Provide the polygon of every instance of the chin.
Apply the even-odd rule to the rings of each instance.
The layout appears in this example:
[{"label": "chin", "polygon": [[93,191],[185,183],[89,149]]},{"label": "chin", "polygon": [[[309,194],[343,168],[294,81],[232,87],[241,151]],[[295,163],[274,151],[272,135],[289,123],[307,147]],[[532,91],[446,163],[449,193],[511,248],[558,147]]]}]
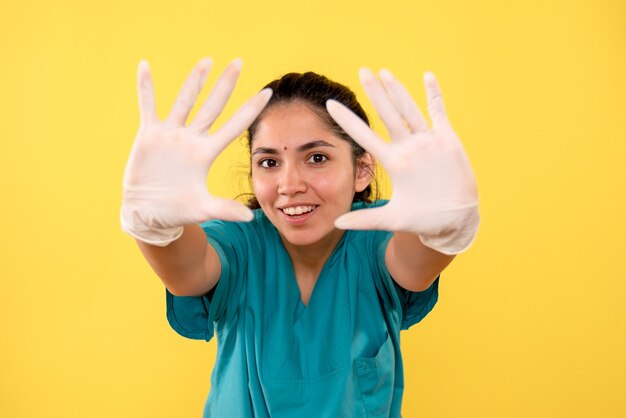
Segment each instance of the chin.
[{"label": "chin", "polygon": [[283,239],[290,244],[294,246],[303,246],[301,247],[312,245],[322,240],[324,237],[317,234],[313,234],[302,231],[303,232],[297,232],[289,231],[285,233],[280,231],[279,232]]},{"label": "chin", "polygon": [[333,241],[337,240],[343,231],[335,228],[332,225],[327,231],[313,230],[302,230],[298,231],[290,230],[279,230],[282,239],[291,245],[301,247],[309,246],[326,243],[330,245]]}]

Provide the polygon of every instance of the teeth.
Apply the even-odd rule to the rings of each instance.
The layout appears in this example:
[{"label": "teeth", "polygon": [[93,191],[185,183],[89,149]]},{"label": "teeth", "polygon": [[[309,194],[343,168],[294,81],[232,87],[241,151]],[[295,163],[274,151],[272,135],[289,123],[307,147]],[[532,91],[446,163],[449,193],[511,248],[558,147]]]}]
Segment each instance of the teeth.
[{"label": "teeth", "polygon": [[298,207],[294,207],[284,208],[282,209],[284,213],[291,216],[296,215],[301,215],[301,214],[310,212],[316,207],[314,206],[296,206]]}]

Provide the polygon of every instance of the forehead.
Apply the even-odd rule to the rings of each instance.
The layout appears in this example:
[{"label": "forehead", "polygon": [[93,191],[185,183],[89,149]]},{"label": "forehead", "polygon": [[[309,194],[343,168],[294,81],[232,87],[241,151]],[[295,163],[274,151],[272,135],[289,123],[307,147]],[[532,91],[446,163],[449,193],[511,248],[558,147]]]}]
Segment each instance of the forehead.
[{"label": "forehead", "polygon": [[326,121],[322,118],[306,104],[296,102],[284,105],[278,105],[268,109],[259,122],[253,140],[253,148],[262,147],[276,148],[293,147],[315,140],[324,140],[338,146],[343,142],[347,146],[347,142],[339,137],[331,128]]}]

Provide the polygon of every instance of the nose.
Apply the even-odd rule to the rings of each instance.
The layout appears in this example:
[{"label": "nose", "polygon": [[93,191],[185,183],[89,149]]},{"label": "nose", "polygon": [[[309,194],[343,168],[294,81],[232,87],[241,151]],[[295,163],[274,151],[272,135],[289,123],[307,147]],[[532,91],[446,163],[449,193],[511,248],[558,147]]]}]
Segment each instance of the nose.
[{"label": "nose", "polygon": [[297,194],[306,192],[308,187],[298,168],[291,164],[285,164],[282,168],[279,182],[278,193],[283,195],[292,196]]}]

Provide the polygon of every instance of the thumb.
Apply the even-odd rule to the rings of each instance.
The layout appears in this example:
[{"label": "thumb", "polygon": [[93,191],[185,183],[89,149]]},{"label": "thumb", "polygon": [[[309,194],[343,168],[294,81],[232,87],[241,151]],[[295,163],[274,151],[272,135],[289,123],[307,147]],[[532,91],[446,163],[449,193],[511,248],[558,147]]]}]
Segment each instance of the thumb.
[{"label": "thumb", "polygon": [[244,205],[238,202],[232,200],[219,198],[208,198],[203,205],[205,212],[208,216],[208,219],[217,219],[226,221],[243,222],[250,222],[253,218],[253,214],[251,210]]},{"label": "thumb", "polygon": [[389,228],[388,224],[385,220],[387,211],[385,207],[360,210],[350,212],[339,217],[335,222],[335,226],[340,229],[367,230],[385,230]]}]

